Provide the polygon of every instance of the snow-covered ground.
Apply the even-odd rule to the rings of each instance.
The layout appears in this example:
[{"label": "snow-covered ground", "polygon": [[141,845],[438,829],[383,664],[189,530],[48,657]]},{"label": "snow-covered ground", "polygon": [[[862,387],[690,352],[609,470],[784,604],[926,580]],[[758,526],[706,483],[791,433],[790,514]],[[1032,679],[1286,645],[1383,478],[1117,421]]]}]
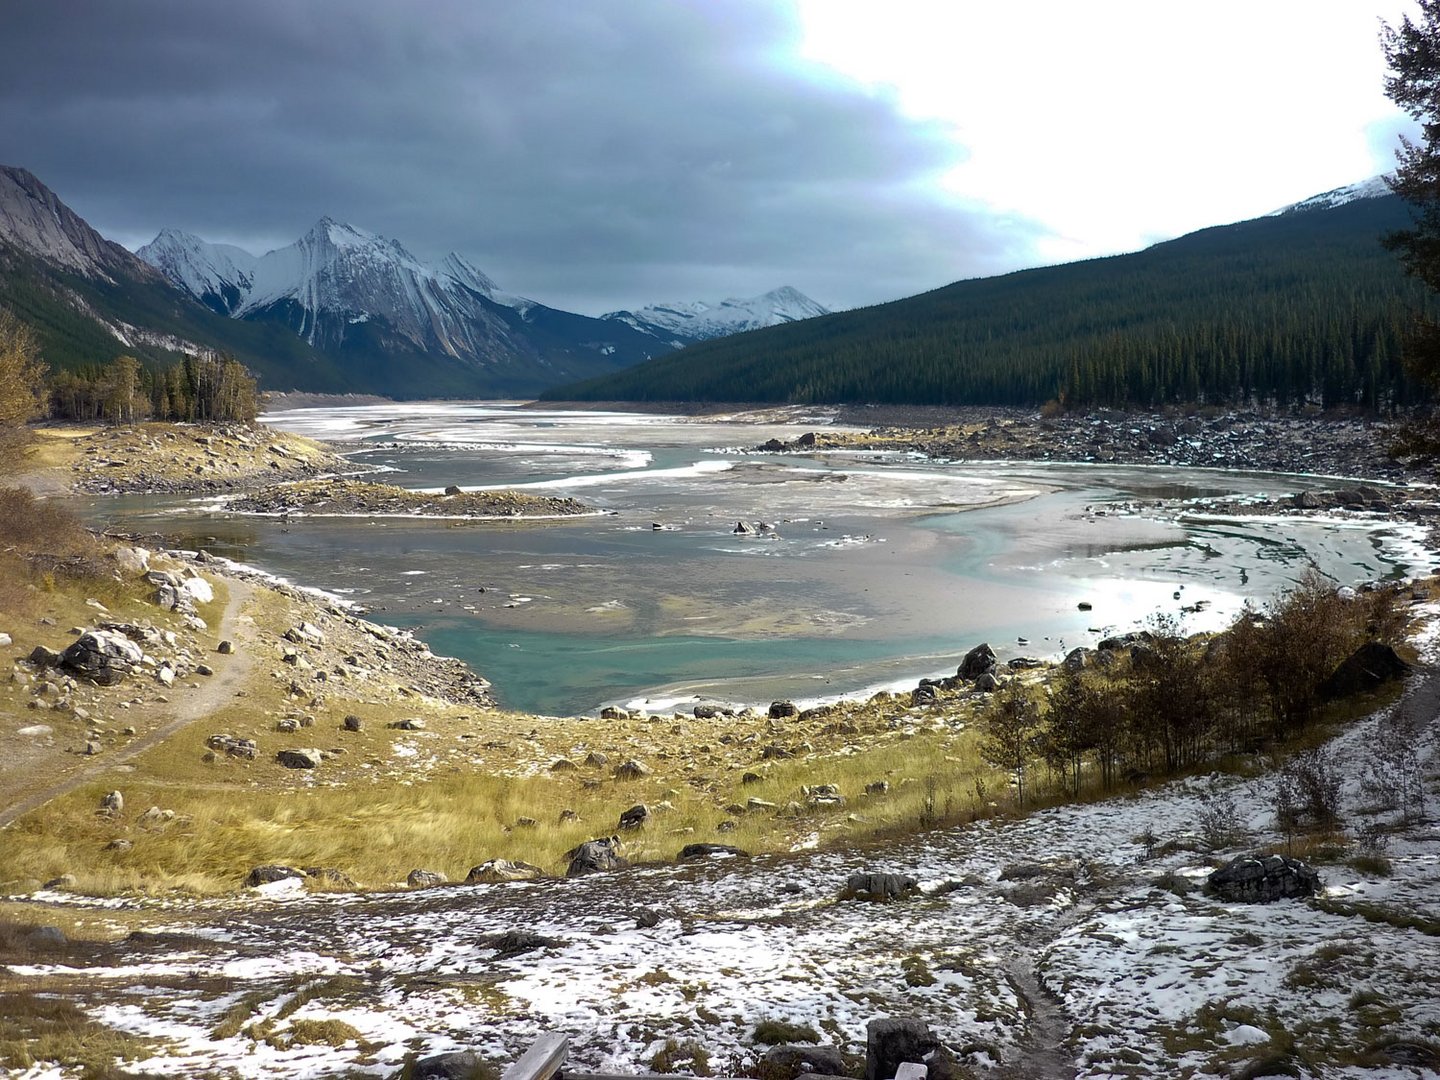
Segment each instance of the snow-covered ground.
[{"label": "snow-covered ground", "polygon": [[[500,1062],[514,1059],[543,1029],[571,1035],[571,1064],[603,1071],[642,1072],[668,1040],[701,1044],[721,1075],[754,1063],[756,1022],[780,1019],[814,1026],[829,1043],[863,1052],[866,1022],[889,1015],[926,1020],[977,1075],[1069,1075],[1220,1076],[1266,1054],[1294,1051],[1303,1076],[1435,1076],[1425,1065],[1364,1063],[1366,1049],[1388,1041],[1440,1044],[1440,828],[1420,822],[1392,832],[1388,878],[1327,863],[1322,900],[1230,905],[1174,886],[1178,879],[1201,883],[1217,858],[1283,843],[1274,830],[1274,780],[1216,774],[1104,801],[1045,810],[1016,821],[981,821],[876,848],[641,868],[578,880],[461,887],[371,896],[284,893],[158,908],[180,940],[138,942],[123,961],[71,970],[41,964],[13,970],[24,977],[54,978],[108,1026],[171,1040],[165,1055],[128,1066],[139,1072],[278,1078],[396,1071],[407,1053],[469,1048]],[[1381,716],[1353,725],[1330,746],[1351,776],[1344,793],[1349,827],[1397,816],[1367,814],[1358,778]],[[885,905],[836,899],[849,874],[862,869],[904,873],[919,879],[925,895]],[[1230,852],[1210,853],[1198,837],[1202,811],[1216,794],[1230,798],[1250,838]],[[303,1019],[344,1021],[363,1036],[342,1045],[284,1045],[292,1024]],[[1417,729],[1434,806],[1437,718],[1428,704]],[[486,937],[514,929],[551,939],[512,956]],[[216,1033],[221,1016],[244,1000],[245,1031]],[[285,1005],[308,988],[321,992],[297,1009]],[[88,903],[56,892],[38,898],[58,904]]]}]

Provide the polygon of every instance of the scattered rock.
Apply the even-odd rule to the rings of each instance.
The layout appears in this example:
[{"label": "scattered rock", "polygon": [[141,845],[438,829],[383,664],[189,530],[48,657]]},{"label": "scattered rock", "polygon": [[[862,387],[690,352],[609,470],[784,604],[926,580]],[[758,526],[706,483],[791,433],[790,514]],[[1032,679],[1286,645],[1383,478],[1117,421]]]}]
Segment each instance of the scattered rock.
[{"label": "scattered rock", "polygon": [[619,853],[622,846],[618,837],[607,837],[585,842],[568,852],[569,864],[566,871],[566,877],[575,877],[593,873],[613,871],[627,867],[630,863]]},{"label": "scattered rock", "polygon": [[626,780],[639,779],[649,775],[651,771],[648,767],[636,760],[631,759],[616,767],[614,773],[615,779]]},{"label": "scattered rock", "polygon": [[745,857],[748,853],[739,848],[729,845],[713,843],[692,843],[683,847],[676,857],[678,861],[690,861],[707,858],[736,856]]},{"label": "scattered rock", "polygon": [[865,1080],[889,1080],[895,1076],[900,1065],[907,1062],[921,1064],[941,1045],[924,1022],[913,1019],[888,1018],[869,1021],[867,1028]]},{"label": "scattered rock", "polygon": [[289,879],[299,879],[303,880],[306,876],[305,872],[297,868],[275,864],[269,864],[254,867],[247,876],[244,883],[245,887],[253,888],[261,885]]},{"label": "scattered rock", "polygon": [[120,838],[116,838],[108,842],[105,846],[105,850],[121,853],[125,853],[131,851],[134,845],[131,840]]},{"label": "scattered rock", "polygon": [[394,730],[415,731],[425,731],[425,722],[420,718],[407,718],[401,720],[389,723],[387,727]]},{"label": "scattered rock", "polygon": [[256,756],[257,746],[254,740],[239,738],[224,734],[215,734],[208,737],[206,744],[211,750],[232,757],[248,760],[254,760]]},{"label": "scattered rock", "polygon": [[775,1046],[767,1050],[760,1062],[759,1075],[769,1080],[794,1080],[812,1075],[831,1076],[844,1076],[847,1072],[845,1060],[840,1051],[832,1047],[788,1044]]},{"label": "scattered rock", "polygon": [[534,880],[545,876],[542,868],[520,861],[514,861],[503,859],[491,859],[472,868],[465,879],[465,884],[489,884],[518,881]]},{"label": "scattered rock", "polygon": [[549,768],[551,772],[576,771],[579,767],[572,761],[563,757],[553,761]]},{"label": "scattered rock", "polygon": [[432,887],[448,883],[448,877],[442,872],[420,869],[416,869],[411,871],[407,877],[407,886],[414,889]]},{"label": "scattered rock", "polygon": [[562,947],[567,944],[564,940],[543,935],[532,931],[511,929],[497,934],[484,935],[478,939],[478,945],[495,950],[497,959],[507,959],[540,949]]},{"label": "scattered rock", "polygon": [[635,829],[644,826],[652,815],[649,809],[645,804],[641,803],[633,806],[621,813],[618,822],[618,829]]},{"label": "scattered rock", "polygon": [[918,882],[908,875],[874,872],[858,872],[850,875],[839,897],[843,900],[859,900],[877,902],[887,902],[901,899],[917,894],[919,890]]},{"label": "scattered rock", "polygon": [[323,760],[323,755],[320,750],[312,748],[305,749],[281,749],[276,756],[277,762],[284,767],[292,769],[314,769],[319,767]]},{"label": "scattered rock", "polygon": [[114,790],[102,797],[100,804],[101,810],[113,814],[118,814],[122,812],[124,807],[124,800],[123,795],[119,790]]}]

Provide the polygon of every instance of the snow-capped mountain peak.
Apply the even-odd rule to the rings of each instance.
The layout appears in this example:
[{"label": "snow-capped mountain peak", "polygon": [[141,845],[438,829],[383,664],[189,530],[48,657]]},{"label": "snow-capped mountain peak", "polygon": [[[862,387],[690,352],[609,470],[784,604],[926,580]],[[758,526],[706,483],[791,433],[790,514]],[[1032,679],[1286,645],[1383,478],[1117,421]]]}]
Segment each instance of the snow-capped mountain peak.
[{"label": "snow-capped mountain peak", "polygon": [[1382,174],[1319,194],[1281,208],[1265,216],[1280,216],[1292,213],[1336,208],[1360,200],[1386,197],[1392,193],[1387,181],[1388,174]]},{"label": "snow-capped mountain peak", "polygon": [[182,230],[165,227],[152,242],[138,249],[137,255],[162,272],[167,278],[222,314],[231,314],[250,292],[258,260],[252,254],[232,245],[212,244]]},{"label": "snow-capped mountain peak", "polygon": [[602,318],[620,321],[672,344],[681,345],[826,314],[830,311],[791,286],[783,286],[756,297],[656,304],[635,310],[608,313]]}]

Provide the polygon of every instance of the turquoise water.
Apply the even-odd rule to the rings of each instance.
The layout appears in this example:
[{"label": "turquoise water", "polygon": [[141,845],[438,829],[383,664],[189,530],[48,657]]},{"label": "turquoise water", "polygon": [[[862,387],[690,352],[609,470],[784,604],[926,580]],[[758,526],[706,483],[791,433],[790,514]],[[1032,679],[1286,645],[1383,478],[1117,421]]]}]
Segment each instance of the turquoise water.
[{"label": "turquoise water", "polygon": [[[460,656],[491,681],[503,705],[528,711],[569,715],[613,702],[685,707],[699,699],[762,704],[777,698],[822,699],[950,672],[967,648],[988,639],[1000,655],[1054,656],[1204,599],[1209,610],[1186,619],[1192,630],[1219,626],[1247,601],[1261,605],[1313,565],[1343,583],[1402,573],[1423,554],[1401,527],[1273,520],[1179,520],[1173,500],[1233,493],[1275,495],[1331,483],[1302,477],[1095,466],[942,464],[900,455],[762,455],[742,451],[771,437],[794,438],[813,423],[728,424],[620,414],[559,414],[474,403],[291,412],[271,421],[302,433],[384,443],[356,459],[397,470],[382,478],[409,487],[516,485],[582,499],[604,513],[554,522],[461,523],[410,519],[268,519],[227,514],[211,500],[135,498],[92,500],[94,516],[130,531],[154,531],[363,603],[382,621],[414,627],[438,653]],[[733,527],[739,519],[775,525],[773,539],[735,537]]]}]

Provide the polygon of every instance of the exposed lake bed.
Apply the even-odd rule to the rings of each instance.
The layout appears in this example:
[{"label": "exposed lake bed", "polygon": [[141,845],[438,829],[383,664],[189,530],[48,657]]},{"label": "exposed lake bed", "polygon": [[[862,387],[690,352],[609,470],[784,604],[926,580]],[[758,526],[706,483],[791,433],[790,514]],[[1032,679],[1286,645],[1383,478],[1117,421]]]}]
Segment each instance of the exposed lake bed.
[{"label": "exposed lake bed", "polygon": [[1186,508],[1202,500],[1259,500],[1334,487],[1330,478],[1170,466],[1015,461],[950,462],[899,449],[820,448],[781,454],[752,451],[769,440],[794,441],[806,432],[860,433],[812,410],[772,410],[714,418],[526,408],[490,403],[424,403],[296,410],[267,416],[268,423],[305,436],[344,440],[349,460],[399,487],[420,491],[511,489],[533,496],[571,496],[597,513],[562,521],[424,521],[401,515],[288,515],[288,520],[230,513],[226,502],[143,495],[99,500],[91,506],[109,525],[158,533],[356,600],[387,621],[415,629],[436,651],[461,657],[491,680],[506,707],[562,715],[609,703],[815,701],[909,683],[945,671],[971,644],[989,639],[1000,655],[1048,657],[1142,625],[1159,612],[1182,616],[1189,631],[1219,628],[1247,601],[1260,606],[1311,566],[1344,583],[1398,576],[1428,566],[1416,525],[1374,515],[1316,513],[1303,520],[1236,514],[1204,520]]}]

